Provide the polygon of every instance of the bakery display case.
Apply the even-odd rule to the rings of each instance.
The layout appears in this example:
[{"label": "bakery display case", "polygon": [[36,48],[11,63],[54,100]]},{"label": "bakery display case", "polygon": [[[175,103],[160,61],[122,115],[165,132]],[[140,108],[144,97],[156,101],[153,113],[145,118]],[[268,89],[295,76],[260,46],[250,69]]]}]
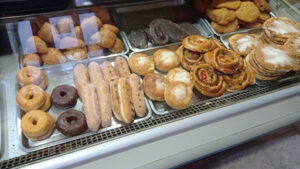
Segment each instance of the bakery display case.
[{"label": "bakery display case", "polygon": [[[3,47],[0,51],[0,168],[81,168],[85,167],[94,168],[155,168],[171,168],[231,147],[300,120],[300,62],[299,47],[300,19],[299,11],[287,2],[281,0],[234,2],[195,0],[173,0],[141,1],[129,0],[103,1],[76,0],[55,2],[47,7],[37,4],[36,9],[11,7],[11,1],[1,3],[14,11],[2,10],[0,17],[0,43]],[[244,15],[250,12],[253,16]]]}]

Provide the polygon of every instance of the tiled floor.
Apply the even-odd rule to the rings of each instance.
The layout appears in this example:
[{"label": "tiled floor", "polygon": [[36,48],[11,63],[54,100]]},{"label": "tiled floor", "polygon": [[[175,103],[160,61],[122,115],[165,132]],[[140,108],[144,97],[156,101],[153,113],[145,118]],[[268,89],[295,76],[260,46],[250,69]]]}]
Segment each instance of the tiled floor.
[{"label": "tiled floor", "polygon": [[259,138],[249,142],[230,149],[194,162],[185,165],[177,168],[178,169],[300,169],[300,122],[298,124],[284,128]]}]

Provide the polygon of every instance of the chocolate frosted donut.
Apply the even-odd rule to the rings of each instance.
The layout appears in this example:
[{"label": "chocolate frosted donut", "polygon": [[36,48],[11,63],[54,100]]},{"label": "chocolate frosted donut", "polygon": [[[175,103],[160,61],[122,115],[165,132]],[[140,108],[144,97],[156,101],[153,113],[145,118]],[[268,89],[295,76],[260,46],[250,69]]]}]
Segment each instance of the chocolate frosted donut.
[{"label": "chocolate frosted donut", "polygon": [[85,131],[87,127],[85,116],[81,111],[73,110],[68,110],[70,111],[63,112],[57,119],[56,124],[56,128],[63,134],[67,136],[75,136]]},{"label": "chocolate frosted donut", "polygon": [[72,87],[74,86],[66,85],[60,85],[53,89],[51,96],[52,104],[57,107],[62,108],[70,108],[75,106],[77,102],[78,94],[76,88]]}]

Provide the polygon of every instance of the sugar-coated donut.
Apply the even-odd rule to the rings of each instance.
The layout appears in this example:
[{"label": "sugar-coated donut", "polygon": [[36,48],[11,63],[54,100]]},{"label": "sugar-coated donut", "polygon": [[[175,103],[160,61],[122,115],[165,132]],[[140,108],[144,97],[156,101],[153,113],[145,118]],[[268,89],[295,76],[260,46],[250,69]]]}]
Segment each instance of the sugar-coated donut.
[{"label": "sugar-coated donut", "polygon": [[20,89],[17,95],[17,102],[18,104],[21,108],[23,110],[26,112],[32,110],[36,110],[43,106],[46,101],[46,98],[45,93],[41,87],[34,85],[27,85]]},{"label": "sugar-coated donut", "polygon": [[83,132],[87,129],[87,125],[85,116],[81,111],[73,110],[69,110],[64,112],[57,118],[56,124],[56,128],[63,134],[67,136],[75,136]]},{"label": "sugar-coated donut", "polygon": [[21,128],[23,133],[27,138],[32,140],[33,141],[37,141],[45,139],[49,137],[52,133],[54,129],[55,125],[55,121],[54,117],[47,113],[43,111],[39,110],[33,110],[28,112],[22,117],[21,124]]}]

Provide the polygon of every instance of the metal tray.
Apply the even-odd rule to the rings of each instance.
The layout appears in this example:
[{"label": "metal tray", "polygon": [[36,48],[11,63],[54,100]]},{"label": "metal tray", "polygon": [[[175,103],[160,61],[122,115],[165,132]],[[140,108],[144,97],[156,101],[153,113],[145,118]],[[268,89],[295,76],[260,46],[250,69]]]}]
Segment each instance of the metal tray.
[{"label": "metal tray", "polygon": [[[126,41],[131,51],[136,52],[138,52],[147,51],[145,50],[160,48],[172,45],[180,44],[181,42],[170,43],[163,45],[153,46],[151,42],[148,42],[148,47],[143,49],[134,47],[131,43],[129,39],[127,34],[123,31],[121,33],[124,37],[124,38]],[[203,27],[201,24],[197,23],[195,24],[191,24],[199,31],[200,35],[207,37],[213,35],[210,32],[208,33],[209,30],[204,28]]]},{"label": "metal tray", "polygon": [[[122,41],[124,45],[124,48],[122,52],[120,53],[113,53],[108,50],[109,49],[104,49],[103,55],[101,56],[90,56],[88,53],[87,59],[83,59],[86,60],[90,58],[97,58],[110,57],[122,55],[126,55],[129,51],[129,49],[126,39],[125,41],[125,37],[121,32],[117,34],[118,38],[120,38]],[[19,33],[16,33],[18,41],[19,51],[19,67],[22,68],[23,68],[23,63],[22,63],[24,55],[24,53],[20,42],[20,38],[18,34]],[[71,63],[71,64],[78,63],[82,62],[84,60],[68,60],[67,62],[59,64],[62,65],[67,65]],[[58,65],[49,65],[44,63],[44,65],[40,67],[42,68],[46,68],[56,66]]]},{"label": "metal tray", "polygon": [[[298,78],[300,78],[300,74],[299,73],[297,74],[290,72],[289,72],[282,78],[275,80],[260,80],[256,79],[256,85],[261,86],[266,86],[279,85],[279,83],[282,83],[286,81]],[[262,32],[262,28],[252,28],[254,29],[242,30],[238,31],[229,33],[222,35],[221,35],[220,39],[222,43],[227,47],[225,48],[231,49],[231,47],[228,41],[228,40],[232,35],[239,34],[255,34],[260,35]]]},{"label": "metal tray", "polygon": [[5,92],[4,94],[5,91],[4,86],[0,81],[0,157],[2,156],[3,150],[2,151],[3,145],[2,146],[3,142],[2,134],[3,136],[2,132],[5,132],[1,130],[3,130],[2,124],[3,126],[3,115],[4,115],[3,113],[5,112],[4,107],[5,103],[4,105]]},{"label": "metal tray", "polygon": [[[17,117],[17,125],[19,145],[22,150],[26,152],[30,152],[36,150],[42,149],[48,147],[62,143],[63,143],[81,138],[98,133],[99,133],[120,127],[127,124],[120,123],[112,117],[112,124],[110,127],[102,128],[96,132],[91,132],[90,130],[86,130],[83,134],[77,136],[71,137],[67,137],[62,134],[56,129],[51,136],[47,139],[40,141],[34,142],[27,138],[22,134],[21,125],[21,118],[24,112],[20,110],[20,108],[16,106],[18,116]],[[51,93],[53,88],[59,85],[66,84],[70,85],[75,86],[73,75],[73,67],[77,64],[72,62],[73,63],[62,64],[64,65],[58,65],[46,68],[41,68],[42,71],[47,75],[49,83],[46,92]],[[110,61],[114,66],[114,61],[117,56],[109,56],[104,58],[98,58],[86,60],[81,62],[86,65],[91,61],[95,61],[100,64],[105,61]],[[152,117],[152,112],[149,104],[147,98],[146,98],[147,113],[145,117],[141,118],[137,118],[132,122],[135,123],[148,119]],[[48,112],[56,118],[63,112],[69,110],[69,109],[59,109],[54,106],[52,106]],[[82,101],[78,98],[76,106],[70,109],[83,111]],[[119,55],[127,60],[127,56],[123,55]],[[20,85],[16,84],[17,88],[16,90],[19,91],[19,86]]]},{"label": "metal tray", "polygon": [[[175,110],[168,106],[166,102],[162,102],[154,101],[149,98],[148,98],[150,105],[154,113],[158,115],[162,115],[174,112]],[[201,103],[210,104],[212,100],[218,99],[223,97],[228,96],[232,94],[236,94],[237,92],[236,92],[230,93],[225,93],[221,96],[216,98],[210,98],[205,96],[201,94],[194,88],[193,90],[192,105],[196,105]],[[140,53],[143,53],[151,57],[156,50],[164,48],[174,51],[180,46],[180,44],[176,44],[175,46],[174,44],[172,45],[157,48],[153,48],[149,50],[143,51]],[[159,73],[163,75],[164,76],[166,76],[166,73],[158,72],[160,71],[155,70],[156,73]],[[134,54],[139,52],[132,52],[131,54],[130,52],[129,58]],[[243,92],[248,90],[248,88],[245,89],[238,92]]]},{"label": "metal tray", "polygon": [[[216,35],[220,37],[220,36],[233,33],[241,31],[245,31],[255,29],[257,28],[241,28],[236,31],[232,32],[226,33],[221,34],[215,31],[215,30],[211,25],[208,19],[206,18],[201,18],[206,25],[210,28],[211,32],[212,32]],[[276,17],[274,13],[272,12],[270,12],[271,17]]]}]

